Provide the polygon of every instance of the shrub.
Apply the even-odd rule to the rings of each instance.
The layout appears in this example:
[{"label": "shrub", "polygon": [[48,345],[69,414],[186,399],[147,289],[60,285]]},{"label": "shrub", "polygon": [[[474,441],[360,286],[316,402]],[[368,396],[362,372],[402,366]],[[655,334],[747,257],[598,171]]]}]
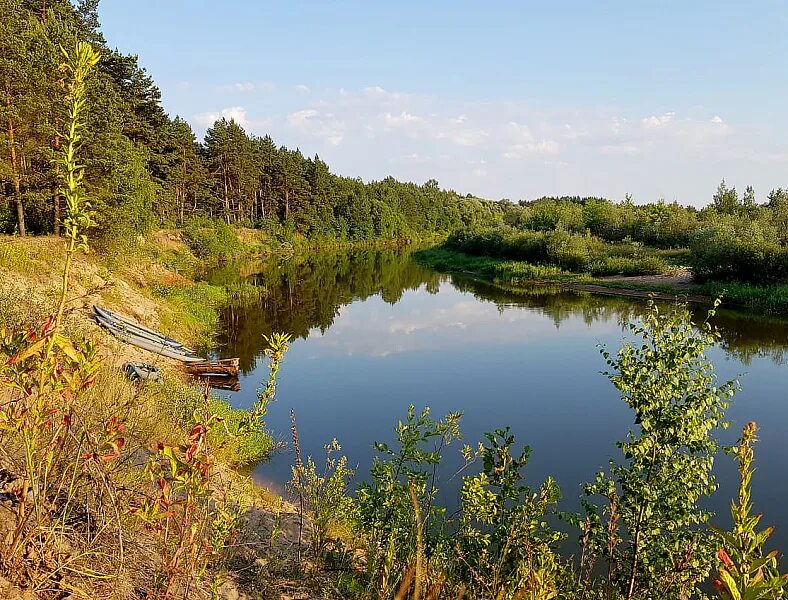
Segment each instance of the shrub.
[{"label": "shrub", "polygon": [[590,257],[589,246],[589,241],[586,237],[572,234],[564,230],[557,230],[546,235],[546,249],[547,261],[564,269],[576,272],[581,272],[585,270],[589,262]]},{"label": "shrub", "polygon": [[236,259],[242,255],[243,248],[233,227],[219,220],[193,219],[187,222],[182,234],[184,240],[196,256],[202,260],[216,262],[226,262]]},{"label": "shrub", "polygon": [[642,324],[629,324],[630,333],[637,339],[625,342],[615,356],[605,349],[602,354],[613,371],[607,374],[635,415],[636,429],[617,445],[623,453],[623,462],[611,461],[610,474],[599,473],[594,482],[585,487],[586,496],[602,499],[599,505],[585,499],[586,517],[582,522],[584,554],[581,569],[590,578],[599,562],[606,563],[610,584],[629,600],[640,597],[683,598],[707,577],[713,553],[711,536],[698,527],[711,516],[699,504],[717,488],[711,470],[717,446],[712,433],[722,424],[724,411],[736,388],[735,381],[716,386],[714,368],[704,352],[718,339],[708,322],[695,327],[686,308],[663,314],[653,302]]},{"label": "shrub", "polygon": [[721,222],[711,225],[696,235],[691,246],[692,254],[691,260],[695,277],[701,281],[711,280],[754,282],[762,283],[788,280],[788,250],[780,245],[776,233],[771,229],[755,221],[742,223]]},{"label": "shrub", "polygon": [[459,526],[455,544],[457,569],[468,586],[472,598],[552,598],[558,594],[558,562],[554,545],[562,536],[549,528],[545,520],[554,509],[561,493],[554,480],[548,477],[536,491],[524,483],[524,471],[530,455],[530,447],[524,447],[519,455],[513,455],[514,437],[507,429],[485,434],[487,445],[482,448],[483,470],[478,475],[465,477],[460,494],[461,500]]},{"label": "shrub", "polygon": [[669,269],[668,263],[656,256],[650,255],[648,256],[631,257],[617,256],[608,256],[594,261],[588,265],[588,271],[592,274],[597,276],[614,275],[631,276],[642,275],[658,275],[666,273]]},{"label": "shrub", "polygon": [[743,428],[742,435],[733,449],[738,463],[741,482],[737,499],[731,506],[733,529],[730,533],[718,529],[720,547],[717,555],[721,564],[713,581],[715,587],[723,600],[760,599],[770,599],[777,600],[784,597],[783,589],[788,585],[788,575],[781,575],[779,571],[776,550],[764,555],[764,546],[773,531],[771,527],[758,531],[756,528],[762,515],[752,515],[751,484],[754,457],[753,446],[757,441],[757,424],[751,421]]}]

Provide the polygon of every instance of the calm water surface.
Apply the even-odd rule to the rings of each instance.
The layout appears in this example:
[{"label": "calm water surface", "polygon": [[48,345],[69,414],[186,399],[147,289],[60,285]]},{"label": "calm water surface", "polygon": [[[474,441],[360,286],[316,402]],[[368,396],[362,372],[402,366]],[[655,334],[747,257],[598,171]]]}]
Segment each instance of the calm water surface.
[{"label": "calm water surface", "polygon": [[[578,508],[582,482],[589,481],[610,457],[619,457],[614,444],[632,425],[632,415],[601,371],[606,367],[596,346],[618,347],[624,334],[622,324],[644,312],[643,301],[544,290],[530,293],[503,290],[485,283],[436,273],[416,265],[407,249],[332,253],[283,263],[231,268],[210,274],[214,281],[244,280],[267,288],[258,306],[226,311],[222,356],[240,356],[243,373],[241,391],[229,397],[236,406],[249,407],[268,371],[261,357],[263,334],[281,330],[295,339],[280,373],[277,402],[269,407],[268,426],[285,442],[290,431],[289,409],[296,411],[303,452],[319,458],[323,446],[336,436],[361,479],[369,470],[373,441],[392,441],[392,427],[410,405],[430,407],[436,417],[455,410],[463,411],[462,426],[465,442],[475,445],[486,431],[509,425],[519,441],[533,448],[528,477],[533,486],[552,473],[563,490],[562,509]],[[776,525],[775,546],[788,548],[788,455],[785,436],[788,431],[788,368],[783,364],[788,341],[788,323],[722,312],[715,321],[724,337],[722,343],[710,352],[721,380],[739,378],[742,388],[728,412],[731,429],[720,434],[721,442],[731,444],[745,421],[756,420],[762,425],[754,487],[756,510],[765,512],[765,522]],[[734,465],[728,457],[720,456],[715,467],[722,486],[710,503],[721,526],[729,523],[728,506],[738,484]],[[254,471],[259,480],[280,489],[290,477],[291,452],[281,452]],[[444,502],[455,503],[458,481],[444,481]],[[446,474],[459,464],[459,445],[446,455]]]}]

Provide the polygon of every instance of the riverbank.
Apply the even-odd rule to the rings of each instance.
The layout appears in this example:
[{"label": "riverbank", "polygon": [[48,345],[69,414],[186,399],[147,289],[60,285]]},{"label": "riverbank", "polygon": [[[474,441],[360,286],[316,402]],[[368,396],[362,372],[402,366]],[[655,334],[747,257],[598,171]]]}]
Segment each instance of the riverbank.
[{"label": "riverbank", "polygon": [[[93,341],[102,360],[95,385],[84,399],[84,414],[91,416],[91,430],[102,431],[104,419],[115,418],[123,424],[127,457],[112,475],[123,482],[124,501],[136,512],[140,498],[157,491],[147,466],[165,447],[186,459],[196,423],[208,413],[216,419],[208,432],[212,474],[208,487],[211,499],[230,511],[222,514],[234,531],[231,549],[221,551],[232,556],[232,564],[221,563],[223,571],[209,575],[220,584],[218,598],[262,598],[331,597],[341,586],[354,585],[354,578],[346,573],[316,568],[303,571],[302,548],[309,541],[310,523],[292,504],[252,482],[243,466],[265,458],[275,445],[271,434],[239,435],[238,425],[247,411],[235,410],[227,403],[214,397],[206,409],[201,391],[187,381],[175,362],[122,344],[97,327],[90,317],[92,304],[102,304],[195,347],[211,348],[223,308],[264,299],[269,289],[235,282],[227,285],[200,281],[201,273],[222,263],[199,258],[179,230],[162,230],[122,248],[96,246],[96,252],[77,256],[73,265],[64,332],[70,339]],[[53,310],[64,262],[63,239],[51,237],[26,238],[0,237],[0,301],[9,308],[1,314],[0,325],[11,332],[42,323]],[[130,589],[148,589],[160,571],[155,527],[136,519],[132,511],[122,511],[124,547],[131,547],[122,560],[114,554],[116,540],[92,544],[101,550],[103,557],[92,559],[91,569],[110,571],[111,561],[122,563],[117,574],[105,579],[122,598]],[[274,258],[299,258],[306,246],[290,254],[273,245],[267,249],[245,239],[249,232],[238,230],[232,232],[241,249],[240,258],[261,257],[273,262],[272,269],[283,264]],[[129,360],[155,363],[165,373],[163,385],[135,385],[124,378],[120,366]],[[329,255],[342,250],[410,245],[414,240],[383,240],[308,245]],[[333,547],[341,554],[356,549],[341,528],[330,523]],[[73,577],[65,583],[90,590],[94,597],[109,597],[109,591],[96,582]],[[0,534],[14,522],[0,505]],[[16,593],[12,581],[0,581],[0,589]],[[195,598],[208,597],[207,589],[195,591]]]},{"label": "riverbank", "polygon": [[[193,280],[184,266],[196,266],[200,262],[173,232],[159,232],[139,243],[133,262],[108,252],[77,256],[73,265],[63,333],[77,345],[86,341],[95,346],[99,360],[94,385],[79,396],[79,420],[71,426],[102,432],[109,422],[122,423],[123,459],[108,464],[111,480],[121,487],[91,499],[92,510],[107,511],[116,497],[132,508],[153,491],[148,467],[161,448],[188,449],[198,415],[213,415],[205,442],[211,449],[210,496],[233,512],[238,548],[233,554],[234,566],[216,575],[221,598],[258,597],[277,589],[281,579],[276,570],[292,563],[299,536],[300,513],[284,499],[253,483],[245,473],[248,467],[268,458],[278,444],[272,435],[258,429],[240,430],[246,411],[233,408],[227,401],[211,395],[206,402],[202,390],[181,371],[177,362],[122,343],[98,327],[91,318],[91,306],[96,303],[129,315],[144,324],[197,347],[210,348],[218,323],[218,312],[229,302],[237,303],[249,290],[243,286],[219,286]],[[1,237],[0,242],[0,327],[5,333],[40,327],[54,310],[64,261],[63,239],[51,237],[27,238]],[[103,588],[102,579],[74,574],[64,579],[64,589],[90,589],[93,597],[115,597],[126,589],[145,590],[157,571],[156,530],[125,509],[117,517],[124,530],[120,556],[110,554],[110,545],[100,544],[101,554],[95,557],[86,538],[84,554],[64,553],[57,558],[78,565],[89,558],[94,573],[114,573],[107,581],[113,590]],[[121,366],[128,361],[149,362],[163,372],[163,383],[137,384],[126,379]],[[10,438],[2,437],[3,457],[0,461],[0,498],[14,481],[16,450]],[[0,503],[0,535],[14,529],[13,503]],[[0,588],[10,597],[38,598],[34,591],[15,587],[11,581],[0,580]],[[0,388],[0,407],[13,400],[11,387]],[[81,542],[78,535],[71,540],[75,553]],[[276,558],[271,557],[270,548],[277,544]],[[166,265],[182,265],[180,272]],[[194,597],[209,597],[199,590]],[[297,583],[296,589],[312,583]]]},{"label": "riverbank", "polygon": [[[218,309],[230,302],[238,302],[260,290],[238,286],[219,286],[195,282],[167,268],[156,259],[161,250],[173,251],[172,245],[164,249],[154,237],[148,243],[147,253],[141,253],[132,265],[107,264],[106,257],[94,254],[79,256],[73,266],[70,300],[67,305],[66,328],[73,336],[93,341],[101,350],[103,360],[100,374],[111,388],[123,387],[122,364],[129,361],[148,362],[162,370],[165,380],[161,395],[173,397],[184,406],[170,406],[163,414],[173,417],[160,422],[169,433],[181,431],[191,417],[190,407],[201,401],[201,395],[179,367],[178,362],[120,342],[96,325],[92,318],[92,305],[98,304],[129,315],[140,322],[201,350],[209,350],[218,322]],[[0,239],[0,302],[4,307],[0,325],[8,331],[42,323],[54,309],[54,297],[63,263],[62,240],[50,237],[23,239],[8,237]],[[224,400],[213,397],[209,408],[230,423],[229,431],[216,428],[215,442],[222,447],[222,459],[231,467],[252,464],[265,458],[274,450],[275,444],[271,435],[256,433],[235,440],[233,429],[243,411],[235,410]],[[138,402],[156,404],[159,393],[143,387]],[[154,437],[158,430],[150,429],[149,437]],[[186,248],[178,248],[176,252],[185,253]]]},{"label": "riverbank", "polygon": [[650,275],[594,277],[586,273],[574,273],[552,266],[536,265],[525,262],[470,255],[447,249],[436,247],[415,252],[414,259],[422,265],[440,272],[464,274],[507,286],[524,288],[545,285],[595,294],[639,298],[652,298],[669,301],[677,300],[700,304],[712,304],[715,298],[722,297],[726,307],[746,310],[761,314],[775,316],[788,316],[788,285],[760,286],[736,283],[710,282],[700,284],[693,282],[691,271],[686,268],[675,268],[664,274]]}]

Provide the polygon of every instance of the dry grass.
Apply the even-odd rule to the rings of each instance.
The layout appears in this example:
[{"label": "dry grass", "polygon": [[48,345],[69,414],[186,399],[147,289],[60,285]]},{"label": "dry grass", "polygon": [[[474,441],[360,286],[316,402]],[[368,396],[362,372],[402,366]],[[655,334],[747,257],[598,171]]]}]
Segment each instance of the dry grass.
[{"label": "dry grass", "polygon": [[[68,523],[54,523],[31,531],[21,566],[11,573],[0,571],[0,588],[7,598],[18,592],[36,598],[159,598],[161,580],[160,537],[130,510],[146,496],[155,496],[158,489],[144,469],[159,443],[179,448],[188,441],[202,394],[187,384],[171,362],[120,343],[97,328],[89,318],[89,305],[96,301],[126,312],[154,327],[172,318],[181,308],[150,293],[152,283],[189,285],[185,278],[154,263],[140,265],[136,271],[111,272],[93,255],[76,260],[64,332],[73,340],[89,339],[97,343],[102,361],[93,386],[73,398],[71,418],[86,435],[98,436],[114,418],[125,426],[123,453],[106,464],[96,463],[95,472],[87,473],[76,467],[85,461],[86,437],[76,441],[58,455],[64,466],[59,472],[64,486],[70,487],[68,473],[73,473],[68,511],[50,513],[68,515]],[[223,581],[221,597],[236,598],[240,585],[255,590],[269,589],[273,572],[287,571],[288,558],[276,566],[267,558],[272,542],[287,548],[287,533],[279,533],[279,524],[293,520],[293,509],[229,467],[229,463],[245,463],[271,449],[271,438],[262,434],[231,435],[238,413],[216,400],[210,400],[210,411],[221,415],[231,432],[216,426],[207,435],[217,461],[211,469],[209,506],[239,507],[243,514],[241,534],[227,547],[228,564],[211,566],[208,577],[189,589],[188,598],[209,598],[211,585]],[[0,315],[0,327],[12,332],[31,324],[40,324],[52,310],[61,241],[52,239],[18,240],[7,238],[0,257],[0,300],[5,308]],[[166,372],[164,385],[130,383],[121,373],[122,362],[141,359],[155,363]],[[23,446],[13,433],[0,438],[0,471],[20,482],[14,473],[25,473]],[[18,505],[0,502],[0,540],[5,539],[18,516]],[[9,389],[0,390],[0,405],[8,399]],[[47,540],[46,550],[35,540]]]}]

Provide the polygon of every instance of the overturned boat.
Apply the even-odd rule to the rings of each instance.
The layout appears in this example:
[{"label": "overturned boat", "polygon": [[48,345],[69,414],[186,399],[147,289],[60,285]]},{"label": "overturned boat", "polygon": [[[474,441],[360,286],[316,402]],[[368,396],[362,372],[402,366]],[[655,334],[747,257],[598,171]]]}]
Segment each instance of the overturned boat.
[{"label": "overturned boat", "polygon": [[156,354],[177,360],[184,363],[183,368],[193,376],[210,379],[212,383],[220,383],[223,389],[235,389],[238,384],[231,379],[237,379],[239,372],[239,358],[211,360],[201,357],[179,341],[144,326],[131,318],[94,304],[93,309],[95,321],[119,340]]},{"label": "overturned boat", "polygon": [[206,362],[206,359],[197,355],[191,350],[178,341],[163,335],[142,325],[130,318],[108,310],[94,304],[93,309],[96,322],[119,340],[159,355],[175,359],[185,363],[194,362]]}]

